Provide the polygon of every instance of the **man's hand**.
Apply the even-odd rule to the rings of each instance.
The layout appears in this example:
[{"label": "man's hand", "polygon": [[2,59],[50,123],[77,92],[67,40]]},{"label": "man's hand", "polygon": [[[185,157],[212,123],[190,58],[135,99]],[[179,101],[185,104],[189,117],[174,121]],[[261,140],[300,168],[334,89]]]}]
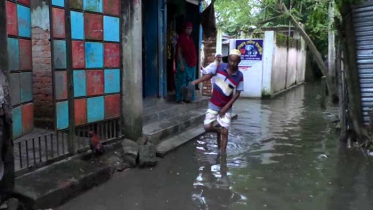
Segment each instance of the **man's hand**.
[{"label": "man's hand", "polygon": [[185,69],[184,65],[181,65],[180,67],[180,71],[183,72],[185,71]]},{"label": "man's hand", "polygon": [[219,115],[222,119],[225,115],[227,111],[224,107],[223,109],[220,110]]}]

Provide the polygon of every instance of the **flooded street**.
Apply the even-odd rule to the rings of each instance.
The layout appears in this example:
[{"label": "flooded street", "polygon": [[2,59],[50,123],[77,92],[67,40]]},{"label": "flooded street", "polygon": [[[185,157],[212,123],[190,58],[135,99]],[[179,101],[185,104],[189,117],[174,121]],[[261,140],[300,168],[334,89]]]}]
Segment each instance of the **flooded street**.
[{"label": "flooded street", "polygon": [[88,209],[92,210],[105,209],[205,209],[233,209],[258,210],[262,209],[281,210],[312,210],[365,210],[373,208],[373,170],[370,159],[364,156],[360,151],[343,149],[339,142],[339,137],[332,122],[333,115],[321,111],[317,95],[319,92],[317,84],[309,84],[295,88],[271,100],[241,100],[236,103],[234,110],[240,116],[234,122],[230,131],[227,156],[218,155],[215,136],[207,134],[173,152],[159,162],[158,166],[152,169],[133,169],[117,174],[107,183],[89,191],[64,205],[60,209]]}]

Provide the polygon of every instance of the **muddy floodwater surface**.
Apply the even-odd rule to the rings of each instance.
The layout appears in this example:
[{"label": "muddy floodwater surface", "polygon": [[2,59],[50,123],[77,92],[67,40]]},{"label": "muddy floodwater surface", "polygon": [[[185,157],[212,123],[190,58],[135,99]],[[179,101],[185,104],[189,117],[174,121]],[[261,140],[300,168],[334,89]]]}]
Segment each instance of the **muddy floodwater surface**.
[{"label": "muddy floodwater surface", "polygon": [[84,194],[65,204],[61,209],[207,209],[284,210],[364,210],[373,209],[373,170],[370,157],[366,157],[359,151],[346,149],[340,144],[338,134],[333,123],[336,113],[321,110],[318,95],[320,91],[317,84],[306,84],[298,87],[269,100],[240,100],[235,104],[234,111],[239,114],[238,119],[234,121],[230,130],[227,155],[219,155],[216,143],[216,137],[212,134],[205,134],[162,159],[157,167],[150,169],[134,169],[123,173],[119,173],[107,183]]}]

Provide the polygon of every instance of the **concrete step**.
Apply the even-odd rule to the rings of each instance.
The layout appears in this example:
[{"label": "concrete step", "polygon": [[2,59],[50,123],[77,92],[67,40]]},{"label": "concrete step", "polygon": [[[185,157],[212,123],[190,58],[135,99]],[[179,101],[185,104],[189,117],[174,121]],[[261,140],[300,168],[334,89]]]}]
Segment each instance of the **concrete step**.
[{"label": "concrete step", "polygon": [[173,118],[171,118],[149,124],[143,127],[143,134],[148,137],[149,141],[155,144],[159,143],[163,140],[187,130],[192,127],[197,126],[197,125],[202,126],[203,121],[205,116],[206,108],[205,109],[201,109],[190,111],[188,111],[178,115],[175,114]]},{"label": "concrete step", "polygon": [[143,118],[144,125],[148,125],[157,122],[172,118],[176,116],[186,112],[190,110],[194,110],[202,108],[207,108],[207,105],[209,101],[209,97],[198,97],[196,101],[190,104],[186,104],[166,103],[160,103],[156,104],[153,106],[146,107],[145,114]]},{"label": "concrete step", "polygon": [[[192,140],[196,138],[205,133],[205,131],[202,125],[198,125],[196,126],[191,128],[167,139],[158,144],[156,148],[157,150],[157,156],[162,157],[163,157],[168,153],[174,150]],[[232,119],[233,120],[237,119],[237,114],[233,114]],[[214,126],[218,126],[217,122],[214,122]]]},{"label": "concrete step", "polygon": [[122,161],[120,154],[121,145],[119,141],[110,145],[106,145],[107,152],[98,158],[90,152],[83,153],[45,167],[21,176],[17,177],[15,181],[15,196],[21,200],[23,204],[29,208],[26,209],[47,209],[57,207],[72,198],[87,190],[99,185],[109,180],[114,172]]}]

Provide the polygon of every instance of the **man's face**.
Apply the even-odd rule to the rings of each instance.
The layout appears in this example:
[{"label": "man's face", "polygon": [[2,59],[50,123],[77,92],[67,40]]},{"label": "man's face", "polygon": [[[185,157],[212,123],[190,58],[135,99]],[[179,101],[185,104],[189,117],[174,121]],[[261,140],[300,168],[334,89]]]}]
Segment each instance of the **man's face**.
[{"label": "man's face", "polygon": [[217,57],[216,55],[216,62],[217,60],[220,64],[222,61],[222,56],[218,55]]},{"label": "man's face", "polygon": [[228,58],[228,66],[230,69],[235,71],[238,70],[238,66],[241,60],[241,57],[237,55],[230,55]]},{"label": "man's face", "polygon": [[187,27],[185,30],[185,32],[188,36],[189,35],[191,34],[193,29],[191,27]]}]

